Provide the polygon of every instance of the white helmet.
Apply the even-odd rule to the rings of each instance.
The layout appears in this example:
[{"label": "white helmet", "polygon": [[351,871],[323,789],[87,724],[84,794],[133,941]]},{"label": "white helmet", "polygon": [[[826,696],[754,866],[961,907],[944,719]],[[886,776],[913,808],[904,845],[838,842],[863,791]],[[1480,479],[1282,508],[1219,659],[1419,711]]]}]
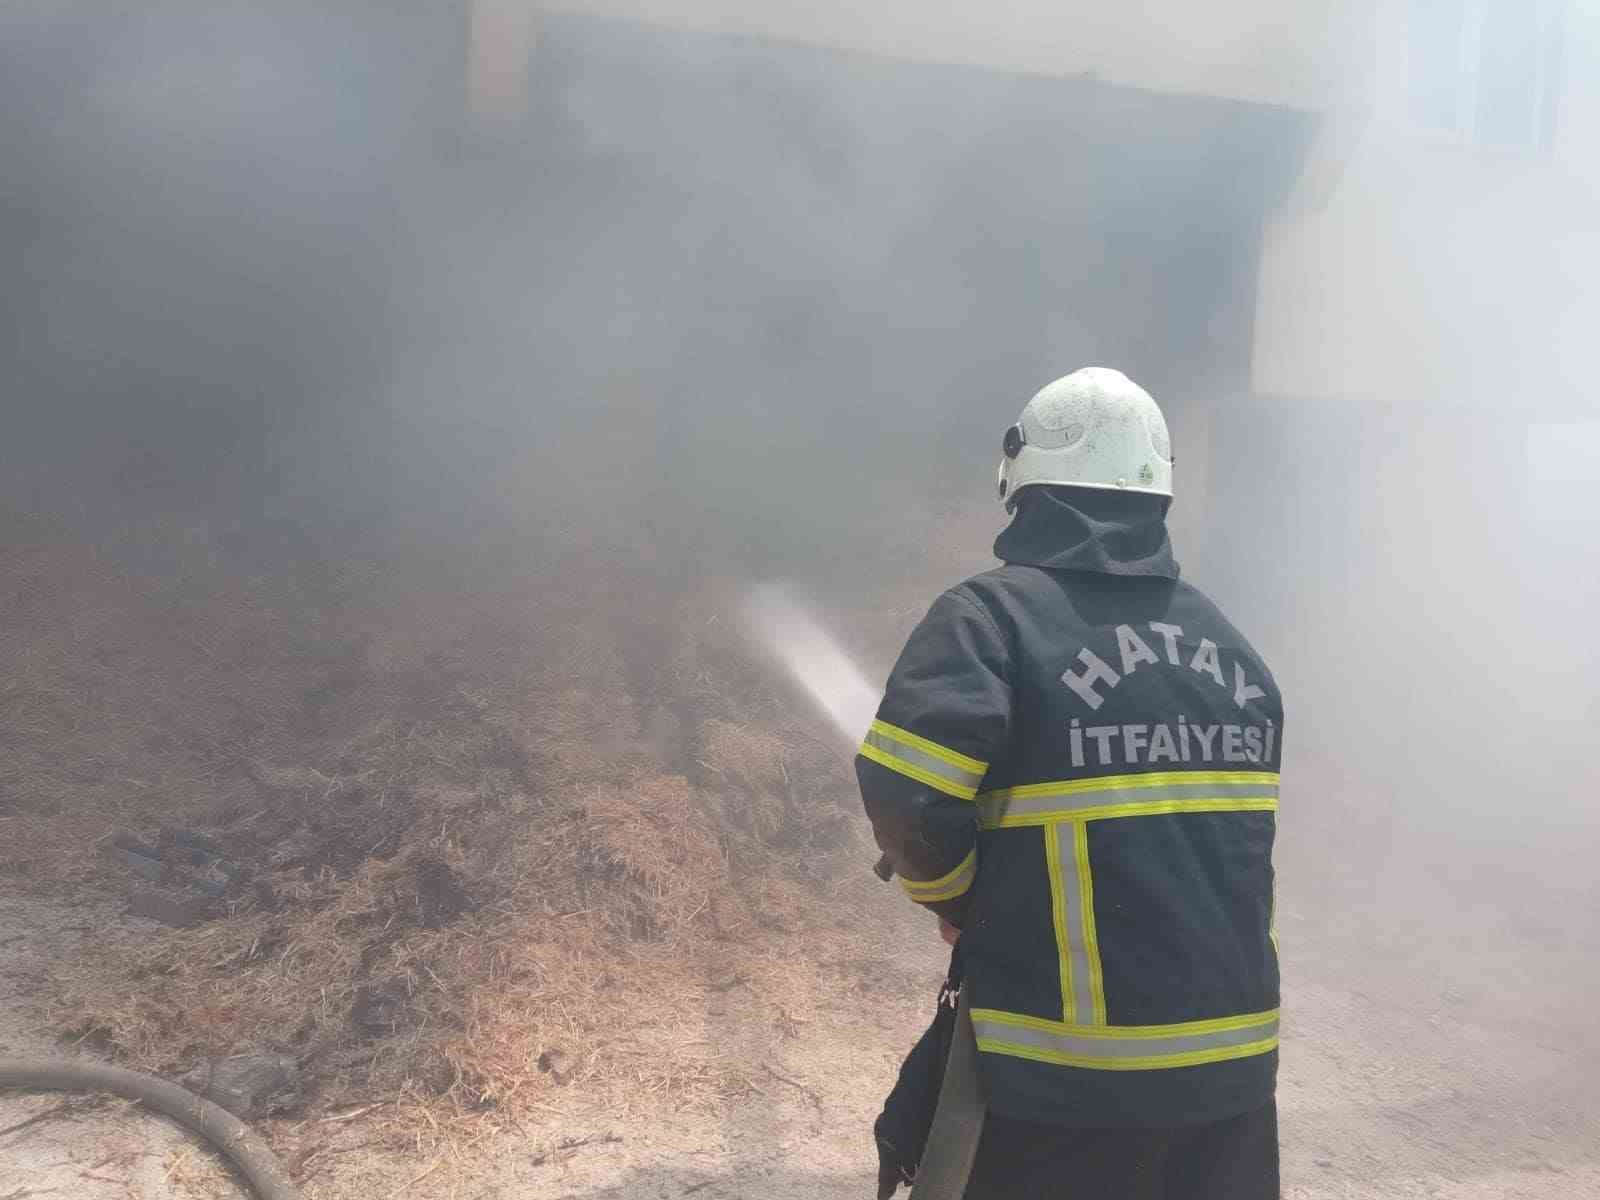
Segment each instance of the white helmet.
[{"label": "white helmet", "polygon": [[1172,496],[1172,463],[1169,434],[1164,417],[1154,398],[1118,370],[1090,366],[1049,383],[1028,402],[1016,424],[1006,430],[998,476],[999,495],[1009,511],[1015,508],[1017,493],[1031,484],[1059,485]]}]

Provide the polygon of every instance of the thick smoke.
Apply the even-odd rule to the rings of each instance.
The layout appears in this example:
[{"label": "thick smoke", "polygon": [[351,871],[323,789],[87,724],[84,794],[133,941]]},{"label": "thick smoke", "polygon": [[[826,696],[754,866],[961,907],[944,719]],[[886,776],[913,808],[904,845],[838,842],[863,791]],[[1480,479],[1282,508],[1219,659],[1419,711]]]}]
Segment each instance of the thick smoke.
[{"label": "thick smoke", "polygon": [[[528,117],[491,129],[464,112],[464,14],[447,9],[402,21],[378,6],[323,10],[294,6],[218,8],[199,21],[177,7],[10,9],[6,115],[15,146],[7,236],[23,259],[9,294],[16,402],[31,414],[15,451],[33,461],[94,462],[129,481],[227,487],[247,511],[314,502],[313,511],[470,510],[479,480],[534,451],[585,464],[581,487],[596,498],[656,486],[667,508],[758,560],[790,556],[761,532],[781,521],[794,547],[845,536],[890,480],[943,504],[985,488],[997,433],[1042,381],[1082,361],[1116,362],[1148,382],[1183,419],[1187,396],[1219,397],[1246,385],[1252,280],[1261,219],[1288,182],[1310,121],[1286,112],[967,68],[903,65],[815,50],[571,17],[549,17],[532,58]],[[627,427],[650,443],[651,480],[617,479]]]},{"label": "thick smoke", "polygon": [[[10,4],[0,16],[0,246],[4,246],[4,479],[14,504],[95,522],[142,510],[203,515],[211,532],[407,530],[441,540],[551,508],[577,513],[579,537],[619,513],[664,548],[662,571],[757,577],[783,571],[859,596],[927,564],[926,538],[985,536],[974,520],[941,527],[942,516],[984,510],[1000,433],[1035,387],[1080,364],[1118,365],[1158,395],[1175,426],[1179,484],[1205,482],[1174,509],[1186,572],[1256,631],[1288,690],[1291,756],[1307,770],[1296,791],[1311,823],[1356,817],[1373,842],[1343,845],[1321,876],[1363,886],[1423,845],[1443,875],[1497,863],[1500,895],[1533,888],[1546,908],[1577,885],[1560,870],[1535,878],[1552,845],[1592,845],[1596,701],[1594,396],[1585,341],[1596,313],[1571,255],[1593,255],[1593,235],[1523,177],[1464,178],[1442,157],[1400,158],[1377,136],[1361,141],[1322,218],[1284,217],[1320,119],[1302,110],[930,62],[906,63],[759,40],[552,14],[531,53],[527,116],[486,124],[466,111],[466,13],[448,5],[186,5]],[[1330,251],[1313,279],[1262,278],[1262,249],[1358,211],[1381,216],[1372,260]],[[1314,292],[1361,319],[1305,320],[1281,363],[1262,365],[1253,346]],[[1540,238],[1557,216],[1574,232],[1557,246]]]}]

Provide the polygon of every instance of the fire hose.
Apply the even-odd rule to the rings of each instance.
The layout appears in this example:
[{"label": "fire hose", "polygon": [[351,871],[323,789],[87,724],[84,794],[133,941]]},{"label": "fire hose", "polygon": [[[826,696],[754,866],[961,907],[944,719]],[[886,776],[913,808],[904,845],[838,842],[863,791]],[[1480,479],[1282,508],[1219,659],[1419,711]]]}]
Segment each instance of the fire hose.
[{"label": "fire hose", "polygon": [[107,1093],[137,1102],[176,1121],[211,1144],[233,1164],[260,1200],[302,1200],[282,1164],[257,1133],[224,1109],[178,1085],[156,1077],[100,1063],[76,1059],[22,1059],[0,1058],[0,1089]]},{"label": "fire hose", "polygon": [[[869,685],[859,668],[831,636],[775,583],[748,589],[743,599],[741,617],[748,636],[778,659],[827,716],[848,745],[858,745],[880,704],[881,694]],[[978,1050],[970,1017],[968,989],[963,986],[952,1044],[911,1200],[958,1200],[964,1193],[985,1118],[985,1107],[978,1067]],[[893,865],[886,854],[873,866],[874,873],[885,883],[894,877]]]},{"label": "fire hose", "polygon": [[[956,1023],[944,1069],[939,1094],[911,1191],[909,1200],[960,1200],[964,1195],[975,1161],[986,1112],[979,1075],[976,1043],[970,1015],[970,989],[963,985],[959,997]],[[896,874],[888,855],[884,853],[873,866],[873,873],[886,883]]]}]

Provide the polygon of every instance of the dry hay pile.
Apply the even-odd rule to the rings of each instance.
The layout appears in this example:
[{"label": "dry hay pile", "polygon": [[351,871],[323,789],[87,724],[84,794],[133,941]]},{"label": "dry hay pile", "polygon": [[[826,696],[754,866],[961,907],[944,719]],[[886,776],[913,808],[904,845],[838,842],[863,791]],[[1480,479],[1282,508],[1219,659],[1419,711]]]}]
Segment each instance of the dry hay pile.
[{"label": "dry hay pile", "polygon": [[127,949],[59,967],[54,1017],[82,1043],[132,1065],[171,1075],[248,1048],[295,1054],[320,1105],[352,1098],[412,1098],[433,1113],[514,1112],[549,1088],[574,1083],[617,1098],[670,1091],[687,1103],[735,1090],[754,1065],[721,1059],[702,999],[737,983],[778,1027],[805,1016],[810,936],[828,929],[830,953],[850,939],[837,891],[857,887],[870,854],[857,821],[847,758],[826,730],[795,718],[793,697],[737,642],[717,585],[650,595],[651,578],[591,559],[491,572],[401,553],[317,567],[310,577],[221,566],[174,575],[110,567],[54,530],[11,542],[5,577],[39,594],[28,623],[9,626],[0,730],[8,754],[0,872],[21,886],[122,884],[108,838],[120,830],[153,839],[163,823],[204,831],[250,874],[223,902],[226,915],[189,929],[157,930]]}]

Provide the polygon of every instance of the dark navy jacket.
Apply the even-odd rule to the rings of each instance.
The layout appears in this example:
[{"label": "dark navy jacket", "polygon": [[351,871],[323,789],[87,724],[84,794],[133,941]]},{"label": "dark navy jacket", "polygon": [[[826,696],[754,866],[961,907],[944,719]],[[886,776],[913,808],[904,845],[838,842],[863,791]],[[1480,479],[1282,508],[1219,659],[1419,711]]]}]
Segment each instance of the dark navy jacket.
[{"label": "dark navy jacket", "polygon": [[1033,487],[995,548],[1004,565],[945,592],[907,642],[856,764],[864,800],[878,840],[912,898],[963,926],[962,947],[990,1109],[1012,1118],[1086,1126],[1158,1126],[1225,1119],[1270,1101],[1275,1082],[1279,1000],[1271,862],[1284,720],[1279,692],[1262,659],[1208,598],[1177,578],[1158,497]]}]

